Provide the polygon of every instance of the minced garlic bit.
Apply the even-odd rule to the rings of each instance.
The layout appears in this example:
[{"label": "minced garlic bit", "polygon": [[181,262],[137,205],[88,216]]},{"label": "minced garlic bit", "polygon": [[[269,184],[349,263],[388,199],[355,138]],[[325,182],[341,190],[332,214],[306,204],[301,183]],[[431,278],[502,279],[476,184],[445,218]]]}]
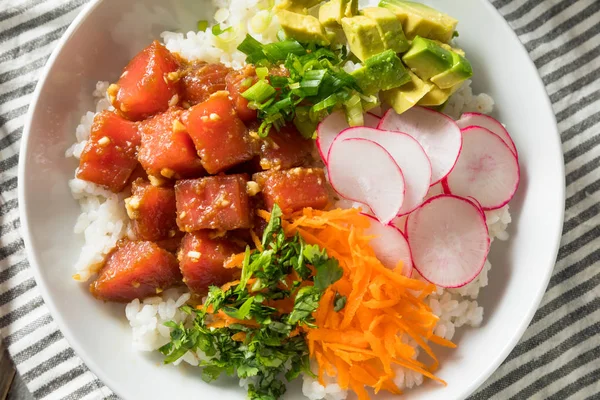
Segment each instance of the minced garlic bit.
[{"label": "minced garlic bit", "polygon": [[139,213],[140,201],[139,197],[135,196],[131,196],[131,197],[125,199],[124,201],[126,210],[128,217],[132,220],[139,218]]},{"label": "minced garlic bit", "polygon": [[174,230],[170,230],[168,233],[168,236],[172,238],[173,236],[174,238],[177,233],[176,230],[172,229]]},{"label": "minced garlic bit", "polygon": [[111,84],[107,89],[107,95],[109,96],[109,100],[111,100],[111,102],[115,100],[118,92],[119,90],[119,86],[116,84]]},{"label": "minced garlic bit", "polygon": [[179,97],[178,94],[176,94],[172,96],[172,97],[169,101],[168,105],[171,107],[175,106],[177,105],[179,101]]},{"label": "minced garlic bit", "polygon": [[179,119],[175,119],[173,122],[172,127],[173,132],[176,133],[187,131],[185,126]]},{"label": "minced garlic bit", "polygon": [[111,141],[109,137],[105,136],[98,140],[98,144],[103,147],[107,146]]},{"label": "minced garlic bit", "polygon": [[214,113],[211,113],[209,117],[211,121],[217,121],[221,120],[221,118],[218,114]]},{"label": "minced garlic bit", "polygon": [[163,289],[162,288],[158,288],[158,286],[155,290],[157,295],[158,294],[159,294],[163,292]]},{"label": "minced garlic bit", "polygon": [[123,103],[121,103],[119,108],[121,108],[119,109],[123,112],[127,112],[129,110],[125,104]]},{"label": "minced garlic bit", "polygon": [[186,214],[186,213],[187,212],[183,211],[179,214],[179,218],[181,219],[185,218]]},{"label": "minced garlic bit", "polygon": [[249,136],[254,139],[259,140],[260,138],[257,132],[253,130],[251,130],[250,129]]},{"label": "minced garlic bit", "polygon": [[130,71],[125,71],[121,74],[120,78],[124,78],[129,72]]},{"label": "minced garlic bit", "polygon": [[192,106],[191,105],[188,101],[183,101],[182,104],[181,104],[183,108],[188,109]]},{"label": "minced garlic bit", "polygon": [[140,283],[136,281],[133,281],[132,284],[133,287],[136,288],[140,287]]},{"label": "minced garlic bit", "polygon": [[223,230],[213,230],[215,231],[210,231],[208,235],[211,240],[224,237],[227,233],[227,231]]},{"label": "minced garlic bit", "polygon": [[260,160],[260,164],[261,168],[265,170],[270,169],[273,167],[271,161],[265,158],[261,158]]},{"label": "minced garlic bit", "polygon": [[148,178],[150,182],[153,186],[158,187],[162,186],[165,182],[165,180],[159,177],[157,177],[153,175],[148,175]]},{"label": "minced garlic bit", "polygon": [[254,196],[260,192],[261,190],[260,186],[257,182],[253,181],[250,181],[246,182],[246,191],[249,196]]},{"label": "minced garlic bit", "polygon": [[189,251],[187,254],[188,257],[194,261],[198,261],[200,259],[201,253],[197,251]]},{"label": "minced garlic bit", "polygon": [[175,171],[169,168],[163,168],[160,172],[162,176],[163,176],[170,179],[171,178],[175,175]]},{"label": "minced garlic bit", "polygon": [[207,122],[209,120],[208,116],[204,115],[200,117],[201,121],[203,122]]},{"label": "minced garlic bit", "polygon": [[167,79],[172,82],[177,82],[181,77],[181,73],[178,71],[172,71],[174,72],[169,72],[167,75]]}]

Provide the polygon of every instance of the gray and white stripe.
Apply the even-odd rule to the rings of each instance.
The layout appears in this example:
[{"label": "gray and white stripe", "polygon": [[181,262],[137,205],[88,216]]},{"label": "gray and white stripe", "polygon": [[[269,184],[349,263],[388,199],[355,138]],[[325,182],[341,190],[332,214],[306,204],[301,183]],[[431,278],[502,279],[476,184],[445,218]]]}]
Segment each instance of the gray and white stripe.
[{"label": "gray and white stripe", "polygon": [[[565,226],[557,264],[544,299],[524,337],[500,368],[471,398],[476,399],[570,398],[591,399],[600,395],[600,243],[600,0],[496,0],[491,3],[499,10],[519,36],[541,74],[556,113],[565,156],[567,191]],[[87,0],[0,0],[0,330],[6,346],[34,397],[58,399],[88,399],[117,398],[85,366],[65,341],[42,301],[24,254],[19,228],[16,170],[19,144],[26,111],[39,74],[57,41]]]}]

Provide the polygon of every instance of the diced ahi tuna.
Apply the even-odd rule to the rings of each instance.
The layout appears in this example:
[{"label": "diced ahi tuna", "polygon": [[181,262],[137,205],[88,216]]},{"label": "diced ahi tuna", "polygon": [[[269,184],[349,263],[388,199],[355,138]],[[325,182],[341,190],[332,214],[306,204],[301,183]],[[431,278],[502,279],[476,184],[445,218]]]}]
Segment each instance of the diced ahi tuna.
[{"label": "diced ahi tuna", "polygon": [[157,187],[142,179],[138,179],[132,183],[132,196],[125,200],[127,212],[131,220],[132,228],[137,240],[157,241],[175,237],[179,231],[176,222],[176,202],[174,189],[170,187]]},{"label": "diced ahi tuna", "polygon": [[177,223],[181,231],[190,232],[204,229],[230,230],[251,227],[251,220],[249,198],[246,189],[247,175],[214,176],[191,180],[181,180],[176,183],[175,188],[177,208]]},{"label": "diced ahi tuna", "polygon": [[199,294],[206,294],[210,285],[220,286],[239,277],[240,270],[235,268],[226,269],[223,265],[226,260],[231,256],[237,253],[242,252],[244,248],[235,242],[225,237],[217,238],[211,237],[215,235],[210,231],[197,231],[199,232],[189,233],[184,236],[179,253],[180,267],[183,276],[183,280],[190,290]]},{"label": "diced ahi tuna", "polygon": [[310,159],[312,150],[314,145],[314,141],[305,139],[291,123],[278,130],[272,129],[267,137],[260,140],[260,165],[262,169],[288,169],[294,167],[300,166]]},{"label": "diced ahi tuna", "polygon": [[178,231],[175,237],[156,241],[155,243],[161,248],[171,253],[175,253],[179,250],[182,239],[184,234],[182,232]]},{"label": "diced ahi tuna", "polygon": [[206,174],[197,153],[196,149],[181,120],[184,110],[174,107],[140,123],[139,128],[142,136],[138,159],[148,174],[157,177],[172,178],[177,179],[198,177]]},{"label": "diced ahi tuna", "polygon": [[121,191],[126,185],[130,176],[138,164],[137,159],[137,154],[140,143],[140,135],[135,124],[109,111],[103,111],[95,117],[91,130],[90,137],[80,157],[80,164],[76,174],[78,178],[104,186],[116,193]]},{"label": "diced ahi tuna", "polygon": [[240,94],[246,90],[255,83],[257,78],[254,65],[247,65],[243,70],[230,72],[226,77],[227,89],[232,100],[237,114],[242,121],[247,122],[255,120],[257,117],[257,111],[248,107],[249,101]]},{"label": "diced ahi tuna", "polygon": [[253,178],[262,188],[262,196],[268,209],[271,210],[274,204],[278,204],[284,213],[288,213],[310,207],[317,209],[322,209],[327,206],[329,199],[324,173],[321,168],[292,168],[294,169],[280,171],[274,170],[255,174]]},{"label": "diced ahi tuna", "polygon": [[176,58],[162,45],[158,41],[154,41],[151,45],[140,52],[129,62],[116,85],[109,87],[108,94],[112,103],[119,112],[128,119],[138,121],[165,110],[171,105],[176,105],[179,99],[179,81],[171,75],[179,69],[179,64]]},{"label": "diced ahi tuna", "polygon": [[231,69],[220,63],[214,64],[208,64],[204,62],[194,62],[185,66],[180,73],[181,77],[180,80],[182,88],[182,100],[186,101],[192,105],[205,101],[215,92],[226,90],[226,77],[230,73]]},{"label": "diced ahi tuna", "polygon": [[225,92],[216,92],[208,100],[189,109],[186,121],[188,131],[198,151],[204,167],[208,173],[215,174],[251,159],[255,153],[253,143],[244,124],[237,116],[232,103]]},{"label": "diced ahi tuna", "polygon": [[101,300],[121,302],[128,302],[137,298],[142,299],[156,294],[180,282],[182,278],[176,257],[167,251],[162,249],[155,243],[146,241],[138,242],[131,241],[124,244],[116,249],[108,256],[98,277],[90,286],[90,290],[94,296]]}]

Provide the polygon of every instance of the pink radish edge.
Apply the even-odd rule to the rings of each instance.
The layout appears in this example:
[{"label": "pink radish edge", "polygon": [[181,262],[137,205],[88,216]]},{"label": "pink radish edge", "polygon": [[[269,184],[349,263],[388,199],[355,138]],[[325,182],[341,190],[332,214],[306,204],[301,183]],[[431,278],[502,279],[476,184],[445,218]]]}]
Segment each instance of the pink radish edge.
[{"label": "pink radish edge", "polygon": [[[458,150],[457,155],[452,165],[448,171],[444,175],[440,177],[435,181],[431,182],[430,186],[433,186],[441,182],[451,173],[455,166],[458,160],[458,158],[462,150],[463,143],[462,142],[462,135],[461,138],[461,142]],[[412,108],[417,108],[426,110],[433,113],[437,114],[452,123],[458,126],[456,121],[447,115],[435,110],[426,107],[416,106]],[[386,130],[382,126],[385,122],[388,114],[395,113],[394,109],[390,107],[383,115],[380,119],[377,129]],[[409,134],[405,132],[395,131],[407,134]]]},{"label": "pink radish edge", "polygon": [[[506,200],[502,201],[498,204],[494,204],[493,206],[483,206],[479,200],[476,200],[483,211],[492,211],[503,207],[511,201],[519,187],[521,174],[520,164],[517,156],[510,148],[504,140],[493,132],[486,128],[479,126],[470,126],[461,130],[462,134],[467,134],[471,131],[476,130],[483,130],[497,138],[498,138],[500,146],[504,146],[511,154],[514,158],[516,167],[516,180],[511,193]],[[452,194],[463,198],[468,197],[476,198],[473,196],[464,196],[453,192],[448,181],[450,173],[443,179],[442,183],[445,194]],[[455,167],[457,163],[454,163],[453,171]],[[464,140],[463,145],[464,147]]]},{"label": "pink radish edge", "polygon": [[[395,131],[388,131],[371,128],[367,128],[383,135],[399,135],[409,139],[409,140],[413,142],[422,153],[423,158],[429,166],[429,182],[431,179],[431,162],[421,144],[414,138],[406,133]],[[390,149],[389,149],[381,143],[379,143],[376,139],[372,139],[366,136],[365,139],[373,141],[383,147],[392,157],[400,169],[405,180],[405,202],[406,200],[406,193],[407,189],[406,174],[395,158]],[[405,210],[400,209],[400,211],[397,215],[398,217],[410,214],[410,213],[416,209],[422,204],[423,200],[427,194],[427,190],[420,199],[412,208]],[[341,131],[338,135],[338,137],[343,140],[347,139],[345,135],[351,135],[352,131],[358,128],[364,128],[362,127],[351,127]],[[329,153],[326,158],[329,159]]]},{"label": "pink radish edge", "polygon": [[[372,224],[376,223],[380,225],[384,229],[388,228],[394,230],[394,232],[400,235],[406,246],[407,254],[409,258],[408,262],[403,262],[405,261],[400,259],[397,261],[403,261],[402,275],[407,277],[411,277],[413,269],[412,253],[406,235],[399,229],[395,226],[391,224],[384,225],[379,222],[374,216],[368,214],[360,213],[372,220]],[[389,269],[395,270],[395,266],[384,265]],[[374,247],[374,251],[377,253],[376,249]],[[384,263],[381,259],[379,260]]]},{"label": "pink radish edge", "polygon": [[[337,178],[335,178],[336,174],[332,174],[331,162],[327,164],[327,170],[331,186],[336,192],[346,199],[364,204],[369,207],[374,214],[375,214],[382,224],[386,225],[394,218],[395,218],[402,205],[404,198],[406,187],[405,188],[404,177],[402,171],[395,162],[387,150],[377,143],[367,139],[359,138],[350,138],[339,141],[342,142],[357,141],[364,142],[377,147],[388,157],[399,176],[398,176],[402,181],[402,198],[394,215],[390,215],[388,219],[380,220],[374,207],[374,206],[364,199],[358,199],[341,192],[338,185],[336,183]],[[337,136],[330,149],[330,153],[328,157],[331,156],[331,150],[339,140]]]},{"label": "pink radish edge", "polygon": [[457,195],[449,194],[440,194],[426,200],[416,211],[426,206],[437,199],[444,197],[454,198],[465,202],[476,208],[481,218],[481,222],[485,228],[486,234],[485,242],[487,248],[486,255],[474,274],[463,283],[459,285],[447,286],[443,286],[434,282],[429,279],[421,272],[412,253],[412,248],[410,245],[410,236],[408,230],[408,225],[410,217],[414,215],[413,213],[409,215],[405,222],[405,236],[408,240],[409,248],[411,248],[411,256],[413,263],[413,268],[427,281],[437,286],[448,288],[458,288],[463,287],[471,282],[476,278],[477,278],[483,269],[491,246],[491,240],[489,236],[489,232],[486,220],[485,215],[473,201]]},{"label": "pink radish edge", "polygon": [[[488,115],[480,113],[474,112],[466,112],[468,113],[463,113],[457,123],[461,129],[465,129],[471,126],[478,126],[489,130],[498,135],[508,146],[514,154],[518,157],[518,150],[510,134],[503,124],[496,119]],[[484,120],[488,123],[481,125],[477,124],[477,119],[479,118]],[[496,133],[495,129],[491,129],[492,126],[500,131]],[[462,124],[461,123],[466,117],[467,122]],[[470,118],[474,118],[476,121],[469,121]]]}]

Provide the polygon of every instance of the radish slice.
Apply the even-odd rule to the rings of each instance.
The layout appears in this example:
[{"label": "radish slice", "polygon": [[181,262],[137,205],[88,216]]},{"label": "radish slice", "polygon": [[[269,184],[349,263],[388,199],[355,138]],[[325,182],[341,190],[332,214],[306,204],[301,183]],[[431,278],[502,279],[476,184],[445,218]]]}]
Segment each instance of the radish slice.
[{"label": "radish slice", "polygon": [[514,154],[518,157],[518,153],[515,145],[510,135],[504,126],[497,120],[485,114],[472,112],[468,113],[464,113],[457,122],[458,126],[462,129],[472,126],[477,126],[485,128],[496,134],[504,141]]},{"label": "radish slice", "polygon": [[418,209],[409,215],[407,222],[407,233],[408,241],[412,254],[414,267],[425,279],[438,286],[449,288],[461,287],[472,281],[482,270],[490,248],[490,239],[485,218],[476,205],[466,199],[451,195],[439,195],[428,200]]},{"label": "radish slice", "polygon": [[409,109],[402,114],[398,114],[392,109],[385,113],[377,129],[403,132],[411,136],[419,142],[430,159],[432,166],[432,174],[431,185],[436,184],[449,174],[455,164],[461,150],[462,140],[460,129],[454,120],[439,112],[426,108],[417,106]]},{"label": "radish slice", "polygon": [[463,130],[463,147],[456,166],[443,183],[448,192],[463,197],[472,196],[479,202],[484,210],[491,210],[500,208],[507,204],[513,197],[518,187],[520,176],[519,164],[515,155],[499,136],[484,128],[472,126]]},{"label": "radish slice", "polygon": [[406,191],[403,205],[398,214],[402,215],[410,213],[421,204],[430,187],[432,168],[428,157],[419,143],[409,135],[400,132],[384,131],[376,129],[364,127],[355,127],[347,129],[340,133],[337,140],[342,140],[350,138],[361,138],[370,140],[382,146],[392,157],[402,172],[405,180]]},{"label": "radish slice", "polygon": [[364,232],[368,235],[378,236],[371,240],[370,243],[377,257],[386,268],[394,270],[400,260],[403,264],[402,273],[405,276],[410,277],[413,269],[411,252],[406,238],[402,232],[394,226],[381,224],[377,219],[369,215],[365,214],[371,221],[371,226]]},{"label": "radish slice", "polygon": [[393,219],[390,224],[394,226],[396,228],[404,233],[406,233],[406,222],[409,214],[407,214]]},{"label": "radish slice", "polygon": [[[331,145],[338,134],[344,130],[349,128],[344,111],[339,110],[326,117],[317,127],[317,135],[316,144],[323,162],[327,163],[327,156]],[[364,116],[364,126],[376,128],[380,121],[380,118],[375,115],[367,112]]]},{"label": "radish slice", "polygon": [[405,185],[403,174],[389,153],[380,145],[370,140],[358,138],[353,138],[342,140],[334,140],[329,155],[329,162],[327,166],[328,174],[332,187],[343,197],[363,203],[369,206],[375,215],[382,223],[387,224],[396,216],[404,201]]}]

